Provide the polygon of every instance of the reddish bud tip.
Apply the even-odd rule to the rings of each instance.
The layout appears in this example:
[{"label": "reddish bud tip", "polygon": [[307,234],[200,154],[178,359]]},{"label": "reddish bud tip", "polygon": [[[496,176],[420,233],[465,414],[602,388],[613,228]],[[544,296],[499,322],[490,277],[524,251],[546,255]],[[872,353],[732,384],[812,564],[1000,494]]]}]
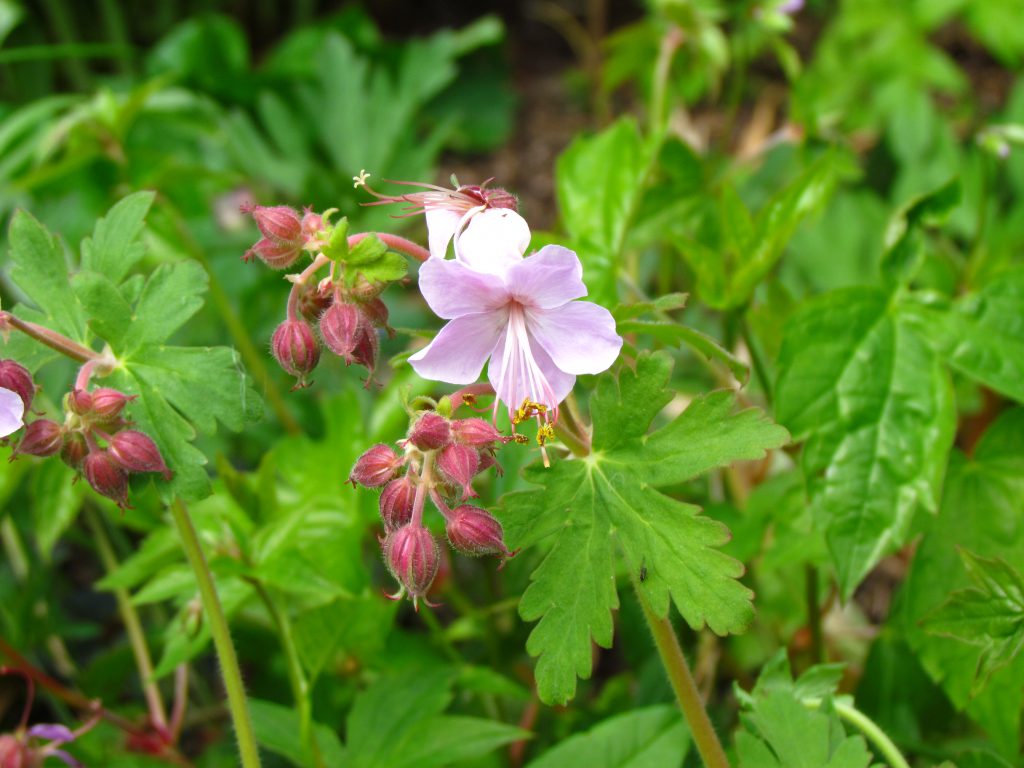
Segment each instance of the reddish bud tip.
[{"label": "reddish bud tip", "polygon": [[384,543],[384,560],[389,570],[413,599],[415,603],[427,593],[437,573],[440,559],[440,549],[435,539],[425,527],[409,524],[390,533]]},{"label": "reddish bud tip", "polygon": [[360,456],[350,473],[349,481],[368,487],[378,487],[387,483],[396,476],[398,468],[402,465],[403,461],[387,444],[376,444]]},{"label": "reddish bud tip", "polygon": [[26,368],[13,360],[0,360],[0,387],[10,390],[18,394],[23,401],[25,413],[29,411],[36,389],[32,376]]},{"label": "reddish bud tip", "polygon": [[92,394],[87,390],[75,388],[67,395],[67,406],[71,411],[80,416],[91,414],[93,407],[93,401]]},{"label": "reddish bud tip", "polygon": [[449,420],[435,412],[429,411],[421,414],[409,432],[408,436],[410,441],[419,449],[425,451],[433,450],[442,448],[451,442],[452,428]]},{"label": "reddish bud tip", "polygon": [[111,421],[120,415],[126,404],[137,398],[110,388],[97,388],[92,393],[92,408],[95,415],[100,421]]},{"label": "reddish bud tip", "polygon": [[273,355],[284,370],[298,379],[297,387],[305,386],[305,377],[319,364],[320,350],[312,330],[308,324],[299,320],[287,320],[278,326],[273,335],[271,345]]},{"label": "reddish bud tip", "polygon": [[360,321],[360,314],[357,308],[351,304],[337,301],[324,311],[319,320],[320,335],[328,349],[335,354],[343,358],[349,363],[353,360],[352,354],[356,345]]},{"label": "reddish bud tip", "polygon": [[77,470],[81,470],[85,458],[88,452],[88,445],[83,435],[78,432],[72,432],[65,435],[60,453],[62,461],[70,467]]},{"label": "reddish bud tip", "polygon": [[324,227],[323,219],[321,215],[307,208],[304,212],[301,221],[301,229],[304,239],[308,242],[318,240],[321,231]]},{"label": "reddish bud tip", "polygon": [[24,434],[16,450],[16,454],[25,454],[43,457],[48,457],[54,455],[61,450],[63,443],[61,426],[53,421],[45,419],[37,419],[26,426]]},{"label": "reddish bud tip", "polygon": [[161,472],[165,480],[170,480],[174,475],[167,467],[155,442],[147,434],[133,430],[122,430],[113,435],[110,442],[109,453],[112,458],[120,467],[129,472]]},{"label": "reddish bud tip", "polygon": [[437,458],[437,465],[443,476],[454,484],[462,487],[464,499],[474,494],[471,483],[479,468],[479,456],[476,450],[468,446],[456,443],[452,443],[440,451]]},{"label": "reddish bud tip", "polygon": [[383,489],[379,501],[380,514],[385,526],[386,531],[390,532],[407,524],[411,521],[416,492],[416,488],[410,477],[407,475],[388,482]]},{"label": "reddish bud tip", "polygon": [[453,510],[447,518],[446,532],[451,545],[461,553],[473,556],[492,554],[502,555],[507,557],[511,555],[504,543],[502,526],[499,521],[483,509],[469,505],[461,505]]},{"label": "reddish bud tip", "polygon": [[372,372],[375,367],[379,350],[379,342],[376,331],[372,324],[361,319],[355,345],[352,351],[352,361],[366,368]]},{"label": "reddish bud tip", "polygon": [[113,500],[123,509],[129,506],[127,497],[128,487],[128,473],[118,464],[107,450],[93,450],[86,455],[83,464],[83,471],[88,482],[95,491]]},{"label": "reddish bud tip", "polygon": [[503,440],[503,436],[491,423],[479,418],[470,418],[454,421],[451,426],[455,441],[477,448],[488,447],[499,441]]}]

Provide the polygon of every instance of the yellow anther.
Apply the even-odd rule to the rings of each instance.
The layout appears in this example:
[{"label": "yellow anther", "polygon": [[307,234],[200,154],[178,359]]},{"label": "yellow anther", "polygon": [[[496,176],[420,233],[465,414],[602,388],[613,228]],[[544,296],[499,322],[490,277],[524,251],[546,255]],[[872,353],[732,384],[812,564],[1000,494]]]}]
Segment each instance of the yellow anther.
[{"label": "yellow anther", "polygon": [[360,171],[358,176],[352,177],[354,182],[354,188],[357,189],[361,187],[366,185],[366,181],[371,175],[364,169]]},{"label": "yellow anther", "polygon": [[554,439],[555,433],[554,426],[548,422],[539,426],[536,438],[538,445],[543,447],[547,441]]},{"label": "yellow anther", "polygon": [[511,436],[513,441],[519,444],[525,444],[529,442],[528,438],[524,435],[518,434],[514,434]]},{"label": "yellow anther", "polygon": [[472,407],[477,404],[477,399],[475,395],[471,393],[466,393],[462,395],[462,404]]},{"label": "yellow anther", "polygon": [[512,423],[516,425],[529,418],[545,414],[549,410],[546,405],[525,399],[512,418]]}]

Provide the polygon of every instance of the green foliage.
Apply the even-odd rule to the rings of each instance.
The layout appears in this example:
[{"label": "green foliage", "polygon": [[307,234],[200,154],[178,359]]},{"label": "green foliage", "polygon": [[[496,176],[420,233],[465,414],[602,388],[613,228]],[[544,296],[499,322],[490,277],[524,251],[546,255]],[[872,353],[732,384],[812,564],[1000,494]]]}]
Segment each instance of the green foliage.
[{"label": "green foliage", "polygon": [[671,361],[661,353],[638,358],[636,371],[623,370],[619,377],[603,376],[590,403],[594,419],[593,452],[585,459],[557,462],[551,469],[532,468],[525,477],[543,488],[505,496],[500,513],[510,547],[531,546],[551,537],[552,544],[519,605],[524,620],[539,620],[526,646],[531,655],[539,656],[536,673],[540,697],[547,702],[565,702],[574,695],[577,676],[587,678],[591,671],[591,639],[607,648],[612,642],[612,610],[618,606],[614,563],[619,549],[631,574],[647,569],[639,587],[659,615],[667,615],[670,596],[688,623],[696,629],[706,624],[719,635],[744,630],[752,618],[751,592],[738,581],[742,565],[716,550],[729,539],[723,525],[699,514],[699,509],[665,495],[655,489],[677,485],[710,470],[739,460],[760,458],[766,450],[786,444],[788,435],[753,408],[734,414],[734,395],[721,391],[695,401],[675,420],[648,435],[649,425],[673,396],[665,387],[671,371]]}]

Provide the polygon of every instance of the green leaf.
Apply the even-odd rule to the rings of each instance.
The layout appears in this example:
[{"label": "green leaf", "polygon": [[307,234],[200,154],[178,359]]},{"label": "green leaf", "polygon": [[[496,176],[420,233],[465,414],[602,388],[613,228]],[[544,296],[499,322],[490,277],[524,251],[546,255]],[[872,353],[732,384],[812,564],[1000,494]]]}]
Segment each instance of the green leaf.
[{"label": "green leaf", "polygon": [[114,205],[106,215],[97,222],[92,237],[84,239],[81,245],[82,268],[104,275],[114,285],[121,281],[144,254],[144,248],[137,240],[156,194],[148,191],[141,191],[127,196]]},{"label": "green leaf", "polygon": [[606,719],[586,732],[573,735],[528,764],[527,768],[563,768],[567,766],[586,766],[590,768],[647,768],[652,765],[661,768],[679,768],[690,749],[690,735],[675,706],[659,705],[636,710]]},{"label": "green leaf", "polygon": [[[254,698],[250,698],[248,702],[257,741],[261,746],[287,759],[294,765],[305,768],[309,763],[305,756],[305,749],[301,741],[301,730],[299,716],[293,708]],[[344,752],[340,741],[336,733],[325,725],[314,723],[313,732],[323,763],[330,766],[340,766],[344,764]]]},{"label": "green leaf", "polygon": [[920,267],[924,254],[922,231],[925,227],[940,224],[961,202],[961,188],[958,178],[953,178],[939,188],[916,197],[904,204],[892,217],[885,232],[882,271],[893,285],[908,282]]},{"label": "green leaf", "polygon": [[76,473],[61,462],[55,461],[47,461],[38,465],[32,475],[31,487],[32,495],[32,522],[40,554],[44,560],[49,563],[54,545],[75,520],[82,503],[82,489],[77,487],[73,483]]},{"label": "green leaf", "polygon": [[9,230],[10,254],[11,262],[10,277],[42,312],[41,323],[77,341],[86,342],[86,322],[85,314],[72,289],[68,279],[70,266],[60,241],[46,230],[38,221],[25,211],[18,210],[12,218]]},{"label": "green leaf", "polygon": [[592,137],[577,137],[558,159],[556,189],[563,222],[583,264],[585,277],[593,300],[611,307],[616,303],[616,279],[629,225],[639,203],[652,150],[646,147],[635,122],[630,119],[622,119]]},{"label": "green leaf", "polygon": [[500,513],[510,547],[528,546],[550,537],[551,546],[520,603],[520,612],[525,620],[540,620],[528,639],[527,650],[538,659],[536,674],[539,694],[545,702],[565,702],[574,695],[577,676],[588,677],[591,670],[591,639],[606,648],[612,644],[612,610],[619,604],[615,585],[616,549],[621,549],[631,572],[646,566],[647,576],[640,587],[658,615],[667,615],[670,597],[689,624],[697,629],[705,624],[718,634],[742,631],[752,618],[751,592],[737,580],[743,570],[741,564],[717,550],[730,537],[724,525],[700,515],[700,510],[655,490],[659,486],[676,485],[709,470],[738,460],[758,458],[787,442],[788,434],[754,409],[734,413],[735,394],[721,391],[695,401],[678,418],[651,434],[646,434],[652,420],[673,395],[667,386],[672,362],[662,353],[640,355],[635,373],[625,368],[617,379],[608,373],[601,378],[590,404],[594,422],[593,453],[584,459],[559,461],[549,469],[533,467],[526,471],[527,480],[544,488],[505,495]]},{"label": "green leaf", "polygon": [[400,279],[406,275],[408,267],[405,257],[388,249],[387,245],[374,235],[370,234],[348,250],[345,260],[346,269],[345,278],[348,285],[354,285],[360,276],[371,283],[389,282]]},{"label": "green leaf", "polygon": [[914,294],[906,300],[905,309],[917,329],[953,368],[999,392],[1020,402],[1024,402],[1024,269],[1016,268],[999,275],[978,292],[967,294],[951,304],[940,296]]},{"label": "green leaf", "polygon": [[978,691],[978,673],[985,648],[928,632],[923,625],[956,591],[977,586],[963,566],[961,550],[980,552],[1013,563],[1024,562],[1024,529],[1021,525],[1021,500],[1024,496],[1024,409],[1017,408],[998,417],[976,445],[970,460],[958,452],[953,454],[939,514],[930,523],[912,561],[911,567],[900,593],[892,624],[902,629],[907,641],[932,679],[939,683],[953,704],[983,726],[1006,757],[1018,758],[1021,726],[1019,714],[1024,703],[1024,657],[1018,654],[1006,667],[992,670],[986,686]]},{"label": "green leaf", "polygon": [[953,593],[948,601],[923,620],[922,625],[930,633],[951,637],[983,648],[972,693],[977,693],[996,670],[1003,668],[1015,658],[1024,644],[1024,581],[1016,569],[1002,559],[986,559],[961,549],[961,557],[975,587]]},{"label": "green leaf", "polygon": [[124,336],[131,329],[133,313],[131,307],[117,287],[105,274],[89,271],[83,271],[73,276],[72,283],[75,294],[89,317],[88,323],[91,330],[115,349],[119,349],[123,346]]},{"label": "green leaf", "polygon": [[207,288],[208,278],[205,271],[196,261],[186,261],[173,264],[161,264],[149,277],[136,304],[132,322],[124,336],[122,350],[115,349],[119,356],[130,357],[145,346],[160,343],[167,339],[202,307],[204,294]]},{"label": "green leaf", "polygon": [[954,412],[948,377],[936,357],[881,290],[847,289],[826,294],[807,303],[788,322],[779,359],[776,392],[776,417],[792,431],[795,439],[806,440],[802,460],[816,525],[825,533],[844,598],[848,598],[864,576],[882,557],[904,545],[917,509],[934,511],[953,431]]},{"label": "green leaf", "polygon": [[645,334],[672,346],[685,344],[709,360],[715,360],[723,364],[733,375],[737,382],[744,386],[749,378],[749,367],[731,352],[723,347],[712,337],[692,328],[673,322],[657,322],[634,320],[617,322],[617,330],[620,334],[633,333]]}]

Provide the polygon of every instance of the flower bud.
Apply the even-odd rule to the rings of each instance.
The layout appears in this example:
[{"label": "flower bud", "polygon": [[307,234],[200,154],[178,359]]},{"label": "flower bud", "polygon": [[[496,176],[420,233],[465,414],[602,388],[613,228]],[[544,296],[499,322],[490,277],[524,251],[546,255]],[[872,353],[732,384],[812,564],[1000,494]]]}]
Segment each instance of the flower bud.
[{"label": "flower bud", "polygon": [[511,556],[504,542],[502,526],[499,521],[482,508],[469,505],[462,505],[455,508],[447,517],[446,531],[449,541],[454,548],[461,553],[473,556],[492,554]]},{"label": "flower bud", "polygon": [[267,238],[277,243],[288,243],[301,242],[303,236],[302,222],[297,211],[288,206],[269,206],[247,205],[241,207],[242,213],[251,213],[263,237]]},{"label": "flower bud", "polygon": [[4,733],[0,738],[0,768],[30,768],[35,764],[31,749],[25,744],[14,736]]},{"label": "flower bud", "polygon": [[396,476],[398,468],[403,464],[403,460],[386,444],[376,444],[360,456],[350,473],[349,481],[368,487],[378,487],[387,483]]},{"label": "flower bud", "polygon": [[300,320],[287,320],[278,326],[273,335],[271,345],[273,355],[284,370],[298,379],[296,387],[306,386],[305,376],[319,364],[320,350],[312,330],[308,324]]},{"label": "flower bud", "polygon": [[357,341],[357,335],[360,331],[360,314],[357,308],[352,304],[336,301],[320,316],[319,325],[320,335],[328,349],[335,354],[345,359],[348,364],[352,361],[352,354]]},{"label": "flower bud", "polygon": [[120,467],[129,472],[161,472],[164,478],[169,481],[174,475],[166,465],[158,448],[153,440],[147,434],[134,430],[122,430],[113,435],[110,441],[109,452],[110,456]]},{"label": "flower bud", "polygon": [[301,222],[301,228],[302,234],[307,243],[311,242],[315,242],[319,239],[320,233],[324,226],[323,217],[319,214],[307,208],[304,212]]},{"label": "flower bud", "polygon": [[442,448],[450,443],[452,429],[448,420],[435,412],[428,411],[421,414],[411,429],[408,436],[413,445],[421,450],[426,451]]},{"label": "flower bud", "polygon": [[83,462],[88,452],[88,445],[83,435],[78,432],[70,432],[64,436],[63,444],[60,454],[62,461],[70,467],[77,470],[81,470]]},{"label": "flower bud", "polygon": [[83,416],[91,413],[93,409],[93,401],[92,394],[88,391],[84,389],[74,388],[67,396],[66,404],[71,411],[79,416]]},{"label": "flower bud", "polygon": [[248,262],[255,256],[265,263],[268,267],[278,270],[285,269],[295,262],[302,251],[300,246],[286,243],[277,243],[268,238],[262,238],[247,251],[243,255],[242,260]]},{"label": "flower bud", "polygon": [[389,570],[413,599],[414,604],[418,611],[418,599],[424,596],[431,585],[437,573],[440,556],[440,549],[435,539],[424,526],[408,524],[390,533],[384,543],[384,560]]},{"label": "flower bud", "polygon": [[380,514],[385,526],[386,531],[390,532],[407,524],[411,521],[416,492],[416,488],[410,477],[408,475],[389,481],[382,491],[379,501]]},{"label": "flower bud", "polygon": [[24,408],[26,415],[30,409],[36,390],[32,376],[26,368],[15,361],[10,359],[0,360],[0,387],[17,393],[24,403]]},{"label": "flower bud", "polygon": [[128,487],[128,474],[114,459],[108,450],[93,450],[88,453],[83,462],[83,471],[88,482],[95,491],[113,500],[123,509],[129,506],[127,497]]},{"label": "flower bud", "polygon": [[383,328],[387,333],[389,338],[394,338],[395,332],[388,323],[389,317],[389,311],[386,304],[380,298],[375,296],[362,303],[362,310],[365,317],[373,326]]},{"label": "flower bud", "polygon": [[375,367],[379,350],[379,343],[376,331],[369,322],[360,322],[355,345],[352,352],[352,360],[372,372]]},{"label": "flower bud", "polygon": [[451,426],[455,441],[477,448],[488,447],[498,441],[503,440],[503,436],[491,423],[479,418],[469,418],[454,421]]},{"label": "flower bud", "polygon": [[329,294],[322,294],[316,284],[307,284],[298,288],[299,293],[297,307],[301,315],[310,322],[317,322],[320,317],[333,303],[333,297]]},{"label": "flower bud", "polygon": [[437,458],[437,466],[443,476],[454,484],[462,487],[464,499],[470,496],[477,496],[472,488],[471,483],[479,468],[479,455],[476,450],[468,446],[456,443],[452,443],[441,450]]},{"label": "flower bud", "polygon": [[120,415],[126,404],[137,398],[110,388],[97,388],[92,393],[92,410],[98,420],[105,422],[115,419]]},{"label": "flower bud", "polygon": [[26,426],[24,435],[17,447],[16,454],[25,454],[42,457],[50,457],[62,449],[63,439],[61,427],[58,423],[45,419],[37,419]]}]

